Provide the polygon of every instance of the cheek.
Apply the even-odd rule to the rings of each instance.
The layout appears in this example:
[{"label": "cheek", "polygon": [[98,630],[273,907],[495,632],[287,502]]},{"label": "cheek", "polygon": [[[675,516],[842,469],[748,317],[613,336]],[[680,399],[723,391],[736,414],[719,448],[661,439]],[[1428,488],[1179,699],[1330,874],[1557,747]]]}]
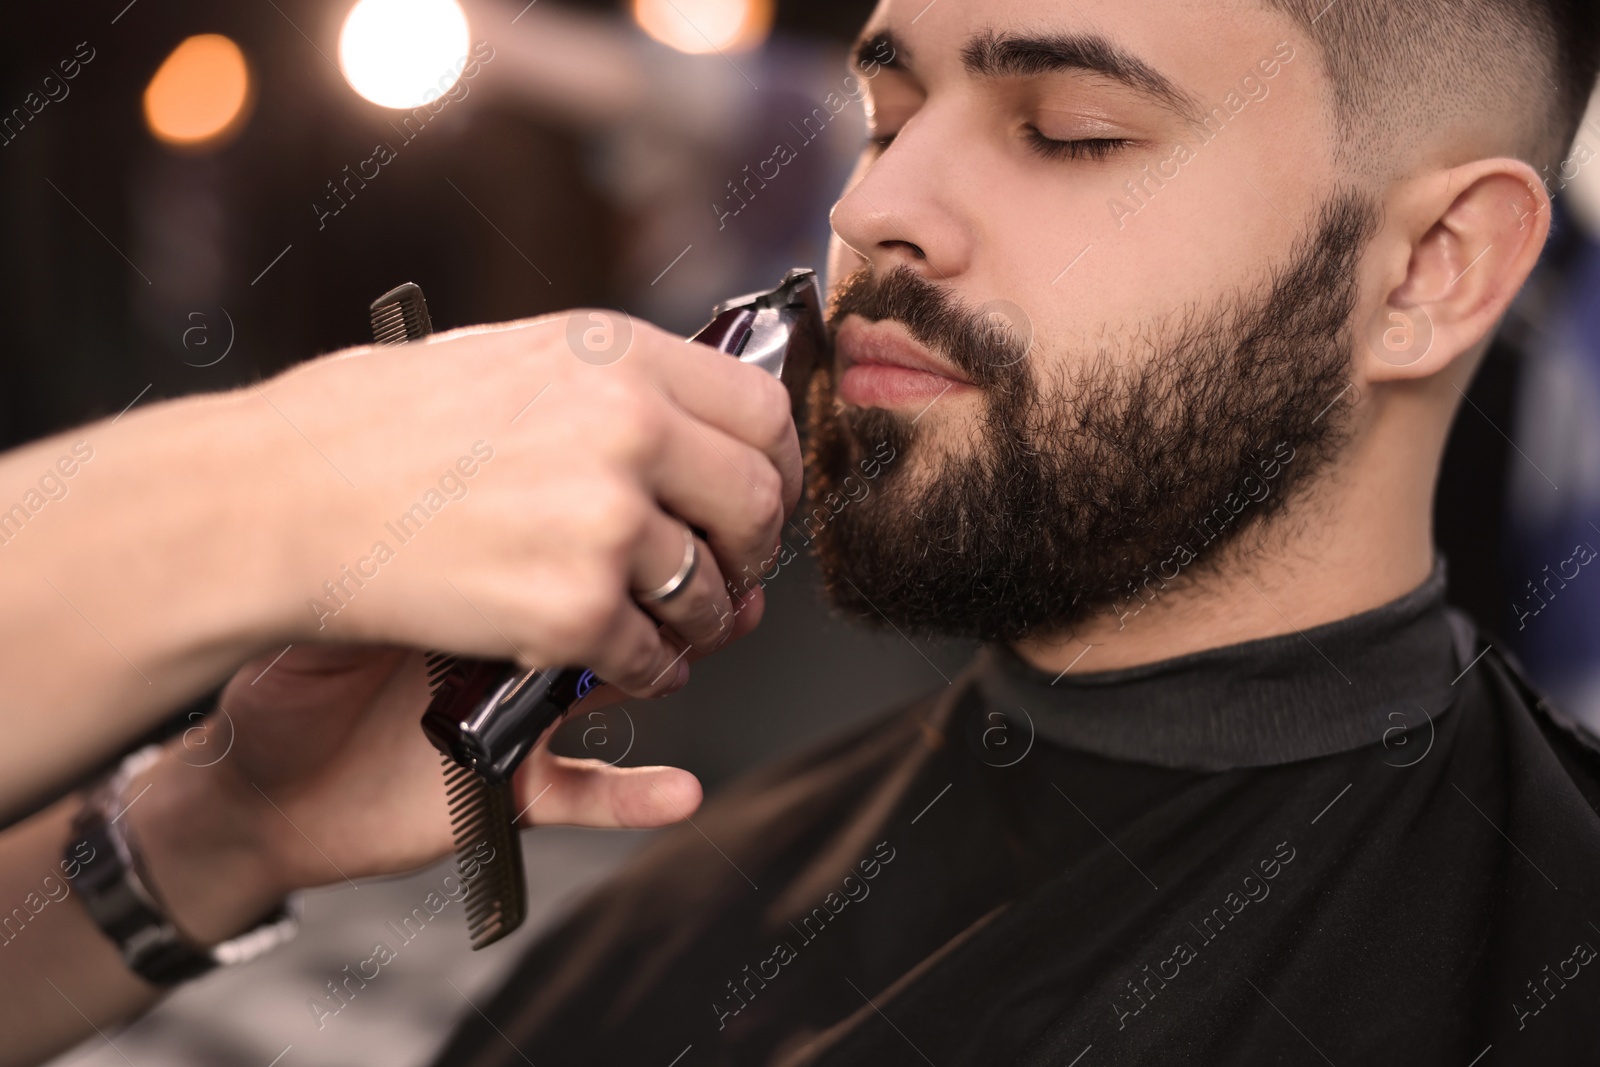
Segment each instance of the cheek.
[{"label": "cheek", "polygon": [[1143,234],[1117,233],[1106,205],[1129,169],[1109,162],[1092,172],[1076,170],[1069,163],[1053,176],[1046,167],[1028,167],[1017,173],[994,176],[984,190],[980,250],[971,284],[973,295],[1012,302],[1029,318],[1021,332],[1034,338],[1029,360],[1041,388],[1050,392],[1061,373],[1072,374],[1098,350],[1122,351],[1131,333],[1126,327],[1144,320],[1163,293],[1141,269]]},{"label": "cheek", "polygon": [[[1027,309],[1034,320],[1042,364],[1071,371],[1100,352],[1120,360],[1143,361],[1151,353],[1135,340],[1171,330],[1184,307],[1212,308],[1232,290],[1261,284],[1264,265],[1287,256],[1292,237],[1280,216],[1238,175],[1245,167],[1236,150],[1219,139],[1168,178],[1160,178],[1156,165],[1171,157],[1170,148],[1112,158],[1094,169],[1079,169],[1075,181],[1040,181],[1043,191],[1029,192],[1023,182],[995,197],[990,217],[1000,227],[988,260],[996,292],[1004,293]],[[1286,192],[1278,195],[1285,213],[1303,208]]]}]

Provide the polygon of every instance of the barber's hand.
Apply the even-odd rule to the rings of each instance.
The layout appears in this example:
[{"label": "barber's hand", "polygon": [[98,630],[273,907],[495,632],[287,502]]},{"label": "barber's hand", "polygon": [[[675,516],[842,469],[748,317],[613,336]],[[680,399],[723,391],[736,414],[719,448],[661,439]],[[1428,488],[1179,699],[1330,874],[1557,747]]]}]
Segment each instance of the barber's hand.
[{"label": "barber's hand", "polygon": [[[271,419],[291,422],[299,434],[283,438],[320,512],[293,515],[297,538],[310,548],[295,551],[292,605],[284,608],[297,638],[380,642],[518,660],[528,666],[585,665],[630,695],[658,695],[685,681],[682,641],[704,652],[724,641],[731,612],[725,580],[743,588],[771,564],[783,519],[799,498],[801,463],[786,390],[769,376],[728,356],[635,320],[626,353],[604,366],[584,361],[569,342],[568,314],[554,318],[458,332],[399,347],[362,349],[312,362],[260,387]],[[661,586],[685,560],[685,523],[704,531],[697,570],[687,588],[663,604],[640,608],[633,594]]]},{"label": "barber's hand", "polygon": [[[270,655],[242,668],[225,689],[219,710],[170,746],[167,756],[146,774],[150,791],[128,812],[145,850],[152,879],[187,932],[210,942],[239,932],[288,891],[421,867],[453,850],[440,758],[418,724],[429,697],[422,654],[393,648],[316,645],[293,648],[274,664]],[[567,824],[597,827],[652,827],[679,821],[697,809],[702,789],[690,772],[668,767],[619,768],[597,761],[554,756],[543,743],[520,766],[514,785],[523,826]],[[735,638],[755,626],[764,606],[758,592],[737,615]],[[586,711],[605,704],[609,694],[602,688],[580,706]]]},{"label": "barber's hand", "polygon": [[[587,665],[631,696],[657,695],[684,681],[677,637],[701,651],[717,646],[728,624],[727,580],[744,589],[770,573],[784,513],[798,498],[802,468],[786,390],[758,368],[615,312],[582,312],[440,336],[419,343],[338,353],[231,392],[136,406],[122,415],[0,456],[0,481],[11,501],[49,485],[54,503],[4,546],[0,599],[15,610],[0,646],[0,670],[11,682],[7,745],[0,747],[0,813],[28,806],[142,733],[164,712],[210,689],[245,659],[314,641],[429,648],[544,667]],[[695,577],[667,602],[641,609],[633,594],[658,589],[680,571],[688,525],[704,532]],[[604,341],[609,320],[615,351],[594,353],[585,342]]]}]

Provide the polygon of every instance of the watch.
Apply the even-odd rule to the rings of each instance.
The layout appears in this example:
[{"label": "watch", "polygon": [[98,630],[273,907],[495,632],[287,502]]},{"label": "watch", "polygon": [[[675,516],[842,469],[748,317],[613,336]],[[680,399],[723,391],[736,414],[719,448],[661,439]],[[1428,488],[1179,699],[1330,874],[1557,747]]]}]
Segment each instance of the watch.
[{"label": "watch", "polygon": [[[151,887],[137,844],[122,816],[130,805],[122,800],[128,783],[163,754],[160,746],[150,745],[129,755],[115,772],[90,792],[77,818],[64,856],[80,870],[74,881],[94,921],[118,948],[127,967],[155,986],[171,986],[203,974],[217,966],[244,963],[293,937],[299,921],[286,901],[248,932],[207,949],[183,934]],[[89,859],[82,859],[87,844]]]}]

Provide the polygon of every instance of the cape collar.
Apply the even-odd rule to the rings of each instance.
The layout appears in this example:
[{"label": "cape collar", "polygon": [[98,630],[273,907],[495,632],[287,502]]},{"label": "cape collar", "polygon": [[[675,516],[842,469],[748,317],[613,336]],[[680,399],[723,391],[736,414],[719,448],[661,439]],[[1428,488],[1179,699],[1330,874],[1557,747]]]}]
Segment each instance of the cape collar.
[{"label": "cape collar", "polygon": [[1114,759],[1208,771],[1282,764],[1375,745],[1398,767],[1421,757],[1432,738],[1432,722],[1450,708],[1461,689],[1454,684],[1472,656],[1477,638],[1469,621],[1445,605],[1445,573],[1438,562],[1431,576],[1417,589],[1379,608],[1311,629],[1208,650],[1123,670],[1055,676],[1030,666],[1003,645],[982,649],[969,676],[982,700],[1046,742]]}]

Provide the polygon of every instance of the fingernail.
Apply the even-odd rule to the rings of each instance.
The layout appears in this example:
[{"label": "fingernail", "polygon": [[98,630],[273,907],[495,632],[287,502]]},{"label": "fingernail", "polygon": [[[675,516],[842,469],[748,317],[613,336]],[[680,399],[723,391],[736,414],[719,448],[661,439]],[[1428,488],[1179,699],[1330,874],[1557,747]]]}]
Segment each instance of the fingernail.
[{"label": "fingernail", "polygon": [[666,691],[670,693],[681,689],[687,685],[690,673],[690,666],[686,659],[678,662],[676,673],[673,681]]}]

